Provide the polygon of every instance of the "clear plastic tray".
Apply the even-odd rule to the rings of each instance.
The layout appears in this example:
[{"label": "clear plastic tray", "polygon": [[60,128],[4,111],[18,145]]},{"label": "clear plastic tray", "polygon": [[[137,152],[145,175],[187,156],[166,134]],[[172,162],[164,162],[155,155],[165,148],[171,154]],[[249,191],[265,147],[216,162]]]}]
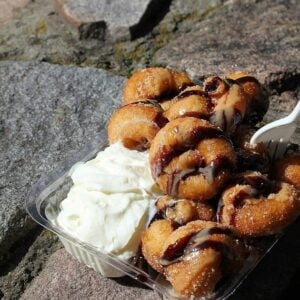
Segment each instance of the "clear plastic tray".
[{"label": "clear plastic tray", "polygon": [[[31,197],[26,202],[26,208],[30,216],[38,223],[47,229],[57,234],[68,252],[80,261],[107,277],[117,277],[127,275],[155,290],[161,299],[179,299],[174,293],[171,286],[165,279],[163,275],[159,274],[152,269],[143,261],[135,259],[131,261],[122,261],[115,256],[102,253],[94,247],[83,242],[71,236],[62,229],[49,220],[49,214],[57,214],[60,209],[60,203],[66,196],[72,184],[71,180],[68,174],[71,168],[76,162],[81,161],[85,162],[93,158],[96,154],[107,146],[107,138],[106,133],[103,129],[97,140],[90,144],[82,151],[70,159],[57,170],[45,178],[40,180],[32,189]],[[256,266],[259,262],[271,249],[279,239],[281,235],[256,240],[251,248],[252,250],[241,271],[237,274],[229,281],[221,286],[211,295],[205,299],[223,300],[228,298],[237,288],[247,276]],[[196,300],[201,298],[192,298]]]}]

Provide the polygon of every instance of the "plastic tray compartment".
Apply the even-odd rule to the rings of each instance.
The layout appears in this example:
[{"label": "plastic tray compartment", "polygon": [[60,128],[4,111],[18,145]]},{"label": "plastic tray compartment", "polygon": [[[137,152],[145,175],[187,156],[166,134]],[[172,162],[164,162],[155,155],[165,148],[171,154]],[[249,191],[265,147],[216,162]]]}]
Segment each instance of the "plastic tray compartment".
[{"label": "plastic tray compartment", "polygon": [[[72,185],[72,181],[68,175],[71,168],[75,163],[81,161],[85,162],[95,157],[98,152],[104,149],[107,145],[107,137],[105,131],[102,131],[98,139],[60,166],[59,169],[40,181],[33,187],[31,195],[26,202],[26,208],[30,216],[39,224],[58,235],[66,250],[74,257],[83,263],[92,268],[104,276],[109,277],[117,277],[127,275],[148,286],[157,292],[158,298],[167,299],[180,299],[174,293],[171,286],[162,275],[157,273],[145,263],[134,259],[130,261],[123,261],[112,255],[102,253],[94,247],[79,240],[71,236],[53,222],[50,219],[60,212],[60,203],[66,196],[69,190]],[[229,297],[256,266],[265,254],[269,252],[279,239],[279,235],[258,240],[253,248],[252,252],[246,261],[241,271],[228,281],[222,285],[211,295],[205,298],[192,298],[195,299],[208,299],[223,300]]]}]

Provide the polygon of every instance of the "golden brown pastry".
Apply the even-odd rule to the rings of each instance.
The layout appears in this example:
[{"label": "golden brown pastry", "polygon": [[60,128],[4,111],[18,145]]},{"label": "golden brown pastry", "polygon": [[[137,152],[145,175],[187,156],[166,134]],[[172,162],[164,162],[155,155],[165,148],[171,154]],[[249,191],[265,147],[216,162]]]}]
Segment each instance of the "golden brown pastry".
[{"label": "golden brown pastry", "polygon": [[143,255],[147,261],[150,266],[154,269],[159,272],[163,272],[163,266],[158,262],[162,254],[163,245],[163,241],[167,239],[170,234],[174,231],[173,223],[169,220],[163,219],[161,220],[157,220],[152,222],[148,229],[144,232],[141,238],[141,248]]},{"label": "golden brown pastry", "polygon": [[295,220],[300,215],[300,202],[299,195],[295,187],[287,183],[270,181],[266,176],[258,172],[247,172],[236,177],[234,183],[223,192],[222,198],[219,204],[218,215],[219,222],[226,226],[230,226],[235,233],[240,236],[261,236],[273,234],[280,231]]},{"label": "golden brown pastry", "polygon": [[125,104],[142,100],[149,99],[154,99],[160,101],[160,100],[169,99],[180,92],[184,88],[189,85],[191,85],[191,81],[188,76],[184,73],[171,70],[165,68],[157,67],[150,68],[146,68],[142,70],[136,72],[129,78],[124,87],[123,102]]},{"label": "golden brown pastry", "polygon": [[292,184],[298,189],[300,189],[300,153],[296,154],[295,152],[294,154],[288,155],[288,156],[277,161],[273,170],[272,174],[275,179]]},{"label": "golden brown pastry", "polygon": [[228,229],[213,222],[197,221],[193,221],[184,226],[178,228],[169,235],[164,242],[161,259],[159,261],[164,267],[164,273],[166,277],[171,283],[175,291],[182,296],[206,296],[212,293],[217,283],[223,278],[231,275],[239,270],[245,257],[243,245],[239,240],[233,237]]},{"label": "golden brown pastry", "polygon": [[151,142],[161,127],[165,125],[167,121],[162,115],[163,111],[161,107],[154,101],[145,100],[140,102],[131,103],[120,108],[113,113],[108,125],[108,135],[109,143],[112,144],[118,141],[122,141],[125,147],[132,149],[143,150],[149,147]]},{"label": "golden brown pastry", "polygon": [[263,117],[267,111],[269,103],[266,92],[261,85],[257,79],[246,72],[236,72],[226,76],[226,78],[234,80],[241,85],[244,91],[247,96],[247,109],[245,119],[245,121],[249,123],[254,124],[262,120]]},{"label": "golden brown pastry", "polygon": [[236,129],[237,125],[243,121],[246,112],[247,104],[247,97],[242,87],[233,80],[224,80],[217,76],[207,78],[204,82],[204,90],[208,95],[210,97],[213,104],[214,105],[213,112],[209,120],[214,124],[219,127],[226,132],[231,133]]},{"label": "golden brown pastry", "polygon": [[164,116],[170,121],[171,121],[179,117],[190,116],[206,119],[209,118],[212,108],[212,104],[210,99],[200,86],[193,86],[187,88],[183,91],[176,97],[172,100],[170,102],[169,108],[165,111]]},{"label": "golden brown pastry", "polygon": [[211,205],[186,199],[174,199],[173,197],[165,195],[159,198],[156,203],[157,210],[161,217],[172,221],[176,225],[180,226],[184,225],[189,222],[195,220],[199,220],[212,221],[215,216],[215,212]]},{"label": "golden brown pastry", "polygon": [[159,185],[161,189],[165,194],[178,198],[183,198],[204,201],[210,199],[219,192],[230,175],[230,170],[234,168],[236,160],[236,156],[231,143],[226,137],[222,131],[207,121],[191,117],[185,117],[173,120],[160,130],[153,140],[151,144],[149,156],[152,175],[154,179]]}]

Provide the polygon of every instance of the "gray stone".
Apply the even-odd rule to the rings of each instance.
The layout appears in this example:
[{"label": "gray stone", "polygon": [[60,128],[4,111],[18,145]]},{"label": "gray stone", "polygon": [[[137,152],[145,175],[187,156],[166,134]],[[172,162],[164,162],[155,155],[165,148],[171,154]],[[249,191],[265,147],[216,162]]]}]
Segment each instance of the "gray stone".
[{"label": "gray stone", "polygon": [[[94,32],[96,28],[108,29],[107,31],[111,40],[129,39],[135,37],[137,33],[150,23],[151,19],[155,19],[156,14],[168,1],[146,0],[140,0],[122,1],[118,0],[104,1],[92,0],[88,1],[80,0],[53,0],[60,13],[65,19],[79,29],[80,34],[82,25],[89,26],[93,24],[98,25],[90,32]],[[144,18],[148,19],[146,24]],[[102,35],[100,37],[104,38],[106,36]]]},{"label": "gray stone", "polygon": [[264,81],[273,74],[299,74],[300,44],[299,30],[300,2],[292,0],[288,1],[278,0],[257,1],[251,0],[246,1],[234,0],[226,3],[214,11],[203,20],[197,23],[183,34],[171,41],[168,45],[157,51],[153,63],[164,65],[178,69],[185,69],[193,77],[199,77],[209,74],[223,74],[238,69],[245,69],[257,76],[260,80]]},{"label": "gray stone", "polygon": [[0,27],[0,60],[35,61],[40,61],[66,65],[95,66],[108,69],[119,70],[113,56],[113,49],[111,45],[106,45],[103,41],[92,38],[85,40],[79,40],[77,31],[63,21],[61,17],[55,11],[52,1],[36,0],[22,9],[17,18],[5,26]]},{"label": "gray stone", "polygon": [[[194,24],[205,18],[213,11],[219,8],[224,1],[218,0],[211,1],[207,0],[188,0],[184,1],[178,0],[173,0],[167,13],[163,10],[156,13],[156,17],[150,22],[150,26],[144,26],[138,34],[143,36],[132,41],[125,41],[112,43],[98,39],[104,34],[102,28],[95,23],[81,26],[81,34],[87,38],[81,41],[78,37],[78,31],[64,22],[55,10],[52,1],[36,0],[27,6],[18,14],[18,18],[5,27],[0,28],[0,60],[43,61],[58,64],[68,64],[84,66],[93,66],[111,70],[119,74],[128,75],[134,70],[142,68],[146,65],[152,64],[152,58],[156,51],[170,41],[176,38],[179,32],[184,32],[194,27]],[[154,23],[158,23],[151,32]]]},{"label": "gray stone", "polygon": [[27,5],[30,1],[31,0],[0,0],[0,26],[2,26],[10,21],[15,17],[17,12],[23,7]]},{"label": "gray stone", "polygon": [[36,181],[58,167],[65,160],[72,157],[85,145],[92,142],[99,135],[111,113],[120,103],[124,79],[102,70],[89,68],[63,67],[44,63],[24,63],[2,62],[0,66],[0,203],[0,264],[4,260],[10,248],[16,240],[24,237],[34,225],[24,210],[25,201],[29,196],[31,188]]},{"label": "gray stone", "polygon": [[22,241],[22,247],[14,247],[13,252],[13,256],[5,265],[1,267],[0,278],[0,295],[3,294],[3,300],[9,300],[19,299],[29,283],[35,278],[44,267],[51,254],[63,246],[59,241],[57,236],[49,231],[45,230],[41,232],[41,228],[39,226],[31,235],[26,237],[26,240]]},{"label": "gray stone", "polygon": [[104,299],[108,300],[121,299],[128,300],[141,299],[150,300],[159,299],[155,292],[136,283],[131,279],[127,277],[115,280],[104,277],[80,263],[71,257],[64,249],[57,251],[49,260],[45,268],[37,278],[32,283],[22,296],[21,300],[38,300],[49,299],[53,300],[70,299]]}]

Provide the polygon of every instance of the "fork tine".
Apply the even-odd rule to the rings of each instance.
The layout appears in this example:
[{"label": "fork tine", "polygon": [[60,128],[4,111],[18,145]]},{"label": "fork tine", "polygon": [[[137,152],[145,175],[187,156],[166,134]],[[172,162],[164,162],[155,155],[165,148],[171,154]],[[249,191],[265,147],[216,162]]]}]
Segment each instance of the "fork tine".
[{"label": "fork tine", "polygon": [[276,155],[276,159],[283,157],[285,152],[286,152],[287,146],[288,146],[288,142],[283,140],[281,137],[278,149]]},{"label": "fork tine", "polygon": [[270,140],[266,145],[267,148],[272,162],[281,157],[284,155],[286,148],[288,143],[282,138],[278,141]]},{"label": "fork tine", "polygon": [[266,145],[269,153],[270,159],[271,157],[271,161],[274,161],[278,147],[278,141],[271,140],[266,144],[268,145]]}]

